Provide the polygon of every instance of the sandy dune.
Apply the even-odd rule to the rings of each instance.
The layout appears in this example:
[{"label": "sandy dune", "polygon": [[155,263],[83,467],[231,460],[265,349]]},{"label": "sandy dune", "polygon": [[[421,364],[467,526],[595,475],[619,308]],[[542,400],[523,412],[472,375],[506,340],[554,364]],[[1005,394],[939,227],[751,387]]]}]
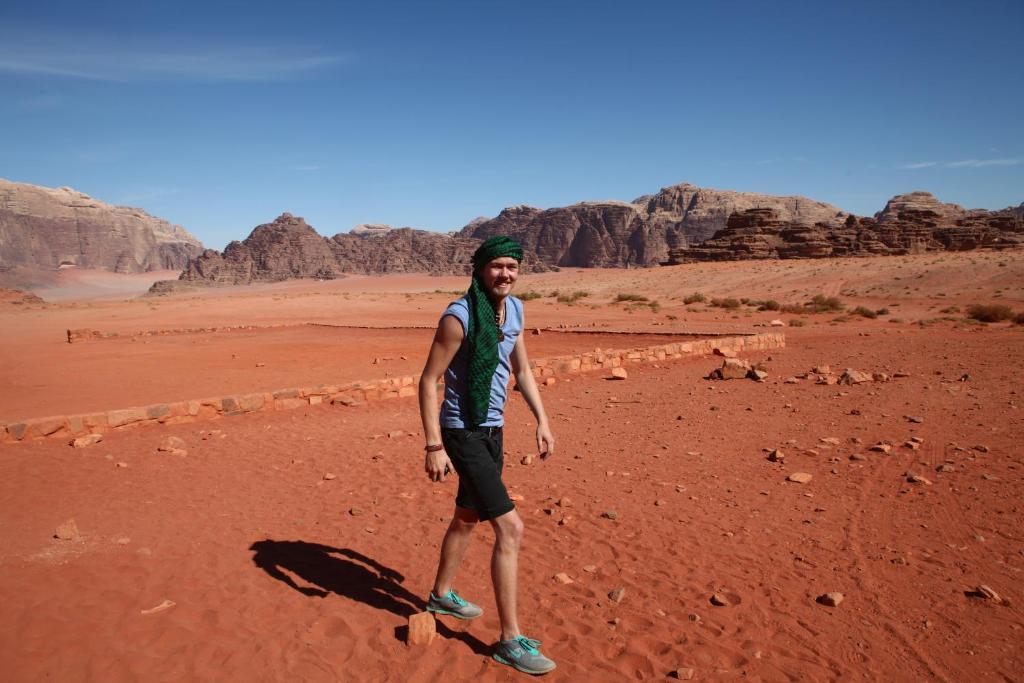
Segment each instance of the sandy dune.
[{"label": "sandy dune", "polygon": [[[521,466],[532,439],[528,410],[515,394],[508,415],[508,480],[528,527],[521,560],[522,622],[560,665],[548,680],[662,680],[678,668],[693,668],[695,680],[1018,680],[1022,664],[1021,433],[1018,369],[1024,359],[1024,326],[963,324],[949,308],[1000,301],[1024,309],[1024,254],[947,254],[887,259],[685,266],[641,271],[574,271],[523,277],[519,291],[590,292],[571,306],[548,296],[527,303],[528,325],[576,330],[527,338],[534,356],[638,342],[647,334],[749,330],[776,317],[807,322],[787,329],[787,349],[770,353],[768,382],[704,380],[713,358],[632,366],[624,383],[584,374],[542,389],[559,444],[554,459]],[[404,644],[407,615],[422,609],[456,484],[432,484],[423,477],[420,427],[414,398],[349,407],[325,406],[113,433],[85,450],[54,441],[0,445],[0,655],[6,680],[119,681],[123,680],[504,681],[521,677],[487,657],[498,627],[488,577],[489,529],[480,528],[457,585],[487,613],[471,625],[442,620],[439,639],[423,649]],[[5,419],[279,385],[416,371],[429,341],[429,329],[359,330],[351,326],[430,326],[464,279],[405,276],[266,286],[153,300],[76,299],[0,310],[0,414]],[[685,306],[680,297],[692,293],[798,302],[818,293],[891,312],[874,320]],[[66,343],[66,328],[89,327],[110,332],[232,325],[291,325],[272,329]],[[907,375],[889,382],[836,386],[783,382],[820,364]],[[620,292],[658,299],[660,309],[609,303]],[[167,435],[185,440],[187,457],[156,451]],[[56,527],[72,517],[81,533],[77,540],[52,539]],[[999,593],[1002,603],[970,595],[980,583]],[[846,596],[837,608],[814,601],[831,590]],[[784,464],[769,462],[764,448],[784,450]],[[814,475],[805,485],[785,481],[795,471]],[[867,450],[881,440],[893,444],[889,455]],[[344,329],[308,327],[308,321],[350,326]],[[626,596],[617,604],[606,594],[621,586]],[[918,451],[903,445],[912,435],[924,440]],[[561,571],[574,580],[565,586],[552,579]]]}]

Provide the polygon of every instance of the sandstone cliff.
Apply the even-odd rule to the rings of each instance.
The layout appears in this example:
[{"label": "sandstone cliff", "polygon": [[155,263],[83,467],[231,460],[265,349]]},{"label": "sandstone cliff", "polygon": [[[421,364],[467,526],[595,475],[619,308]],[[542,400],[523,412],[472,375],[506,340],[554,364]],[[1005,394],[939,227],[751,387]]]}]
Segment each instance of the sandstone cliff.
[{"label": "sandstone cliff", "polygon": [[684,183],[662,189],[658,194],[641,197],[631,202],[610,201],[581,203],[570,206],[543,210],[526,206],[509,207],[492,220],[476,220],[461,230],[462,236],[483,238],[503,233],[514,237],[548,264],[560,266],[603,267],[653,266],[666,260],[670,250],[703,241],[725,227],[731,213],[751,208],[770,208],[783,219],[841,224],[847,214],[834,206],[800,197],[783,197],[751,193],[706,189]]},{"label": "sandstone cliff", "polygon": [[181,227],[150,215],[141,209],[110,205],[68,188],[54,189],[0,179],[0,269],[23,268],[55,269],[64,264],[127,273],[184,268],[189,258],[202,252],[202,243]]},{"label": "sandstone cliff", "polygon": [[[189,262],[179,277],[180,284],[170,281],[157,282],[150,292],[165,293],[199,284],[233,285],[301,278],[334,279],[347,273],[364,274],[380,274],[422,272],[434,274],[467,274],[471,271],[470,259],[482,240],[407,228],[393,228],[383,225],[360,225],[349,233],[326,238],[320,235],[300,217],[285,213],[272,222],[257,226],[245,240],[231,242],[222,253],[208,249]],[[548,270],[533,253],[524,256],[524,270]]]},{"label": "sandstone cliff", "polygon": [[819,222],[812,225],[804,221],[784,218],[774,209],[750,209],[732,214],[725,229],[716,232],[712,238],[700,244],[671,250],[667,264],[675,264],[695,261],[779,258],[808,258],[907,254],[947,250],[1000,249],[1024,246],[1024,206],[996,211],[966,210],[956,204],[944,204],[926,191],[894,196],[874,218],[847,215],[841,225]]}]

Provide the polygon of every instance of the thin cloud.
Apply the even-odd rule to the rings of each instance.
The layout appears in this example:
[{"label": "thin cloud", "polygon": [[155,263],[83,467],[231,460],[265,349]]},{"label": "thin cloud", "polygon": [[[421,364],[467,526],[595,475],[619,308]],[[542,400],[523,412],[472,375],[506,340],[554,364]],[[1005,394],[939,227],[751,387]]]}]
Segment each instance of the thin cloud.
[{"label": "thin cloud", "polygon": [[920,162],[902,165],[898,168],[906,169],[939,168],[981,168],[999,166],[1012,166],[1022,164],[1022,159],[1001,158],[1003,159],[988,159],[984,160],[974,159],[970,159],[947,162]]},{"label": "thin cloud", "polygon": [[164,44],[155,39],[129,45],[97,35],[89,36],[45,34],[7,29],[0,31],[0,72],[115,82],[188,81],[201,82],[222,82],[227,81],[250,82],[284,80],[325,70],[347,62],[347,58],[341,55],[244,45]]},{"label": "thin cloud", "polygon": [[311,172],[320,170],[322,166],[316,165],[294,165],[290,167],[292,171],[307,172]]}]

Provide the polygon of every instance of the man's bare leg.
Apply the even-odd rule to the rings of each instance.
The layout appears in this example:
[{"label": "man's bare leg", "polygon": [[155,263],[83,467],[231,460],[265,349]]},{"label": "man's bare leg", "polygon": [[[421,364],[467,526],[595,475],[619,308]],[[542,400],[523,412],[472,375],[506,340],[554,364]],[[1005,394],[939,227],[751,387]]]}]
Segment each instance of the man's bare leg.
[{"label": "man's bare leg", "polygon": [[457,572],[479,518],[476,512],[469,509],[456,506],[452,519],[442,543],[438,568],[433,589],[434,595],[440,597],[446,596],[452,587]]},{"label": "man's bare leg", "polygon": [[501,641],[511,640],[521,635],[517,618],[517,571],[518,555],[523,532],[523,523],[517,511],[513,510],[491,521],[496,537],[492,556],[491,571],[501,628]]}]

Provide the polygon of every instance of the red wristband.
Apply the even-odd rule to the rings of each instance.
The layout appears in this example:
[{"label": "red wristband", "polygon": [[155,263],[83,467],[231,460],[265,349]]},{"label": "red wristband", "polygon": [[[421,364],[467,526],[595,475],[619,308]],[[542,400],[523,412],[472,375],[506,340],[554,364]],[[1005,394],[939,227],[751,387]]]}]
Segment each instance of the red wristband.
[{"label": "red wristband", "polygon": [[433,444],[431,445],[429,444],[425,446],[424,450],[429,453],[430,452],[436,452],[444,449],[443,444]]}]

